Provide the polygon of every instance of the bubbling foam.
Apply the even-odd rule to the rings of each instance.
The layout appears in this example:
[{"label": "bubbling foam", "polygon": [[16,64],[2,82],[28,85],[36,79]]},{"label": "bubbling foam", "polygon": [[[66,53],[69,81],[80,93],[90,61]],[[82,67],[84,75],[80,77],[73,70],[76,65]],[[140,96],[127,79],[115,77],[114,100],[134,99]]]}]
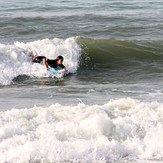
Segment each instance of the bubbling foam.
[{"label": "bubbling foam", "polygon": [[75,73],[79,65],[79,61],[80,53],[81,50],[77,43],[76,38],[72,38],[62,39],[55,38],[51,40],[49,39],[45,39],[27,43],[23,43],[17,42],[13,45],[8,45],[0,44],[0,71],[1,69],[0,84],[2,85],[6,85],[11,84],[13,79],[18,76],[21,75],[26,75],[31,77],[35,76],[36,77],[48,77],[50,73],[48,73],[43,65],[35,64],[32,63],[32,53],[45,56],[50,59],[55,59],[58,55],[62,55],[64,58],[64,64],[69,72],[71,73]]},{"label": "bubbling foam", "polygon": [[126,99],[113,100],[103,105],[94,105],[88,106],[81,103],[76,106],[64,106],[59,104],[55,104],[45,108],[35,106],[30,109],[15,109],[8,111],[0,112],[0,162],[4,163],[5,162],[11,163],[18,162],[64,162],[68,161],[73,162],[112,162],[116,161],[121,162],[129,160],[135,160],[146,163],[140,160],[156,160],[161,161],[163,153],[163,123],[162,125],[163,117],[163,105],[159,103],[145,103],[128,98]]}]

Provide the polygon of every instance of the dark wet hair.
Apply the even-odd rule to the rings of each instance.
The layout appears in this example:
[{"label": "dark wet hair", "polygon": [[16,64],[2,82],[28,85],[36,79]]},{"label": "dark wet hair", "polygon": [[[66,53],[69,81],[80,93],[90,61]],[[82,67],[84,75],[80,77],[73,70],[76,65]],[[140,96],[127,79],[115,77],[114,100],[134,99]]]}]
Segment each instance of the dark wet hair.
[{"label": "dark wet hair", "polygon": [[64,58],[61,56],[59,56],[55,59],[60,60],[61,58],[62,62]]}]

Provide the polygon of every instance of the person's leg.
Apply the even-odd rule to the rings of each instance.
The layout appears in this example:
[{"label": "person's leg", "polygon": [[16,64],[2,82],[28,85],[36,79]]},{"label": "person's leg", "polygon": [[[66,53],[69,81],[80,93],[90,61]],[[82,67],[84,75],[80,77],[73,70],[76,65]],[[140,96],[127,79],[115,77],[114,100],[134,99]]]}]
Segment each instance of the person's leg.
[{"label": "person's leg", "polygon": [[44,59],[45,61],[46,59],[46,57],[42,56],[36,56],[32,59],[34,63],[42,63]]}]

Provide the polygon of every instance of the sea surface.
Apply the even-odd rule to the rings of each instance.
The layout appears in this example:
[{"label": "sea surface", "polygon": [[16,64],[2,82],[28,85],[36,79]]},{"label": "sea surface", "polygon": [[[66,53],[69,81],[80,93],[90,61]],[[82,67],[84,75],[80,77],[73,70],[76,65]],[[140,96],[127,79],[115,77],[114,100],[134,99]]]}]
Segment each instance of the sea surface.
[{"label": "sea surface", "polygon": [[[8,1],[0,0],[0,163],[110,163],[163,163],[163,43],[163,0],[157,0],[45,0],[12,0]],[[32,53],[45,56],[48,58],[53,59],[60,55],[64,57],[64,64],[68,70],[68,74],[61,78],[51,75],[42,64],[32,63]]]}]

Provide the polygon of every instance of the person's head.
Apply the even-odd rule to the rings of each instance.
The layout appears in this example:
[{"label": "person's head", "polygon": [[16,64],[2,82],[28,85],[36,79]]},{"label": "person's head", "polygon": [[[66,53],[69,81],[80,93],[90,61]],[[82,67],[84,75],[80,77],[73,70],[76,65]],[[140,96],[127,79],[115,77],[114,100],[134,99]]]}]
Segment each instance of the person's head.
[{"label": "person's head", "polygon": [[59,56],[55,59],[57,60],[57,64],[60,65],[63,63],[63,59],[65,59],[61,56]]}]

